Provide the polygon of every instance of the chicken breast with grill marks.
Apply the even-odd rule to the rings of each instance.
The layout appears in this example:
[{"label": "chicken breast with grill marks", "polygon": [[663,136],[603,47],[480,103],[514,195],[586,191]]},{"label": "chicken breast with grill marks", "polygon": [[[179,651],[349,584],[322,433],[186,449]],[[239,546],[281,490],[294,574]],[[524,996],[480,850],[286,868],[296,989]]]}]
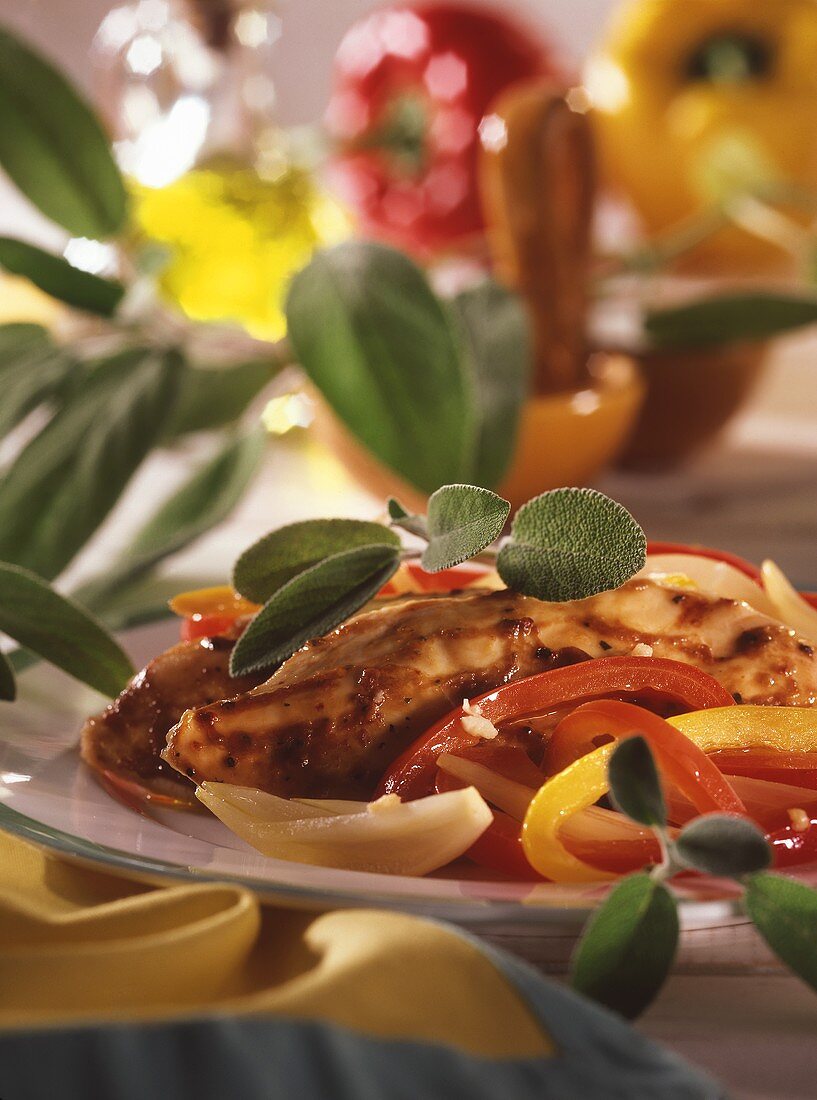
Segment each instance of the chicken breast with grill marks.
[{"label": "chicken breast with grill marks", "polygon": [[360,615],[329,635],[306,645],[261,686],[237,698],[188,710],[169,735],[163,759],[194,781],[228,781],[291,797],[369,798],[384,770],[422,731],[468,697],[554,666],[561,651],[569,661],[577,648],[593,658],[630,653],[639,642],[652,647],[654,655],[693,664],[714,676],[744,703],[810,705],[817,703],[817,660],[810,645],[780,624],[744,604],[635,578],[619,589],[574,603],[550,604],[506,591],[407,601]]}]

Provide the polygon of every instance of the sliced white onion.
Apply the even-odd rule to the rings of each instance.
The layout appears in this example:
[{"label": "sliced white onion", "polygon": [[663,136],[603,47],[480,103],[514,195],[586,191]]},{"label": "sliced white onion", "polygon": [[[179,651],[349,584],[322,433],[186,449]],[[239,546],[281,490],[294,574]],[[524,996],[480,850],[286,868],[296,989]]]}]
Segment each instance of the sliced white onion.
[{"label": "sliced white onion", "polygon": [[646,565],[638,575],[672,583],[674,577],[688,578],[704,594],[745,602],[757,610],[773,617],[778,617],[772,603],[764,589],[744,573],[728,563],[698,555],[680,554],[655,554],[647,556]]},{"label": "sliced white onion", "polygon": [[[602,842],[621,840],[647,839],[654,835],[650,829],[642,826],[627,818],[623,814],[598,806],[590,806],[566,818],[560,830],[561,837],[577,842],[585,841]],[[679,830],[669,828],[670,835],[675,835]]]},{"label": "sliced white onion", "polygon": [[[441,867],[463,854],[492,822],[491,810],[476,789],[469,787],[405,803],[369,804],[362,812],[356,802],[352,813],[333,813],[315,804],[296,803],[259,792],[217,783],[203,783],[196,795],[224,824],[256,849],[274,858],[342,869],[405,875],[423,875]],[[284,803],[289,809],[285,810],[276,803]]]},{"label": "sliced white onion", "polygon": [[779,567],[773,561],[767,560],[762,565],[761,572],[766,592],[775,610],[775,616],[807,640],[817,642],[817,611],[799,594]]},{"label": "sliced white onion", "polygon": [[437,765],[440,769],[457,778],[472,785],[490,803],[519,821],[523,821],[532,798],[536,793],[535,789],[505,777],[485,766],[474,761],[443,753],[437,759]]}]

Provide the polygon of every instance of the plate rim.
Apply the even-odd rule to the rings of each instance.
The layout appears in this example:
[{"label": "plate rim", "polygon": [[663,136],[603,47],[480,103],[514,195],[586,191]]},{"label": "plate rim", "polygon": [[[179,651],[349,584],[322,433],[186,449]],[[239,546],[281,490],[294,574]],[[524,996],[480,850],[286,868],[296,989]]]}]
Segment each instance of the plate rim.
[{"label": "plate rim", "polygon": [[[329,908],[379,908],[450,921],[464,927],[489,924],[495,932],[506,926],[523,935],[536,934],[531,918],[533,913],[540,918],[543,930],[549,924],[570,925],[580,929],[597,905],[524,905],[517,901],[449,897],[445,899],[373,894],[362,897],[354,891],[347,892],[335,887],[294,886],[279,882],[275,883],[229,872],[216,873],[103,845],[44,823],[0,802],[0,828],[45,850],[97,869],[103,867],[112,873],[120,872],[157,885],[166,885],[169,880],[182,884],[226,885],[249,890],[263,901],[274,904],[284,903],[304,910],[325,911]],[[682,926],[699,928],[707,910],[717,910],[717,924],[742,923],[749,921],[739,898],[706,899],[677,897]]]}]

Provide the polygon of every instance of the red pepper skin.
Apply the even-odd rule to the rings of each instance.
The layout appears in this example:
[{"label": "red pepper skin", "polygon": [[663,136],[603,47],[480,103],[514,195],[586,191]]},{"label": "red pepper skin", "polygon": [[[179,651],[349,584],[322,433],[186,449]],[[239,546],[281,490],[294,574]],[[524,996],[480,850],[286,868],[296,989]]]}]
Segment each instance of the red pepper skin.
[{"label": "red pepper skin", "polygon": [[[539,33],[503,12],[463,2],[444,3],[407,3],[379,9],[364,17],[347,32],[336,54],[333,91],[324,122],[339,151],[330,170],[340,197],[357,213],[363,233],[389,242],[424,257],[484,234],[478,183],[479,126],[496,97],[515,81],[544,76],[562,83],[568,79]],[[396,138],[402,108],[403,127]]]},{"label": "red pepper skin", "polygon": [[236,616],[214,614],[212,615],[196,615],[183,619],[180,626],[180,636],[182,641],[191,642],[203,637],[217,636],[229,632],[236,622]]},{"label": "red pepper skin", "polygon": [[761,572],[757,566],[743,558],[730,552],[698,545],[658,541],[649,541],[647,545],[647,555],[668,554],[687,554],[699,556],[723,562],[734,567],[762,586]]},{"label": "red pepper skin", "polygon": [[[732,696],[713,678],[692,666],[666,659],[647,657],[611,657],[592,660],[545,672],[504,685],[471,701],[479,705],[483,716],[496,725],[546,712],[567,703],[580,703],[613,695],[636,696],[648,689],[670,697],[689,710],[735,705]],[[420,737],[394,762],[381,780],[376,794],[397,793],[405,800],[425,796],[433,791],[436,774],[436,759],[443,752],[456,753],[476,740],[462,729],[463,710],[458,707]]]},{"label": "red pepper skin", "polygon": [[817,863],[817,819],[812,811],[806,830],[796,830],[792,824],[767,834],[767,840],[772,849],[774,867],[778,869],[807,864]]},{"label": "red pepper skin", "polygon": [[594,738],[604,736],[620,739],[639,734],[645,738],[654,754],[663,780],[677,788],[701,813],[715,812],[745,814],[746,808],[727,779],[709,757],[691,740],[660,717],[641,707],[617,700],[595,700],[574,709],[557,726],[547,747],[545,765],[547,771],[556,774],[595,748]]}]

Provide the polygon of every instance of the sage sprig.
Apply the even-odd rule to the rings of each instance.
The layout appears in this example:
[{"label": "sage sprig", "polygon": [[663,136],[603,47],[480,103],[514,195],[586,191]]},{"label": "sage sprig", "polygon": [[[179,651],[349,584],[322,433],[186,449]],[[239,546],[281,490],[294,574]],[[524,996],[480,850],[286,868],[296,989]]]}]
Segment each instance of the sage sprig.
[{"label": "sage sprig", "polygon": [[[121,648],[100,624],[75,602],[59,594],[40,578],[26,570],[0,561],[0,629],[26,649],[106,695],[115,696],[121,691],[133,673],[132,665]],[[3,657],[0,675],[0,698],[10,700],[15,697],[14,677],[9,662]]]},{"label": "sage sprig", "polygon": [[[233,651],[231,671],[236,677],[252,670],[276,667],[306,641],[336,627],[365,604],[392,573],[402,560],[415,560],[430,574],[448,569],[478,556],[494,562],[502,580],[519,593],[549,600],[578,599],[620,585],[644,566],[646,543],[642,529],[622,507],[600,493],[583,489],[566,489],[545,493],[524,505],[524,522],[514,521],[509,538],[499,550],[494,544],[503,532],[511,508],[508,502],[489,490],[473,485],[455,484],[442,487],[430,496],[427,516],[411,514],[395,499],[388,501],[389,526],[357,520],[314,520],[291,524],[264,537],[243,553],[234,566],[233,585],[245,598],[265,604]],[[393,528],[403,529],[427,545],[402,548]],[[366,548],[371,550],[371,577],[360,574]]]},{"label": "sage sprig", "polygon": [[668,840],[665,805],[658,775],[647,740],[636,735],[617,746],[608,765],[611,794],[618,807],[630,818],[656,830],[664,856],[657,866],[624,877],[589,920],[571,962],[573,987],[629,1018],[635,1018],[653,1001],[671,970],[677,946],[679,924],[676,898],[666,884],[676,873],[687,868],[709,874],[732,878],[743,885],[746,911],[769,946],[802,979],[817,990],[817,892],[802,883],[767,871],[773,856],[762,832],[750,820],[731,815],[711,814],[692,819],[673,840]]}]

